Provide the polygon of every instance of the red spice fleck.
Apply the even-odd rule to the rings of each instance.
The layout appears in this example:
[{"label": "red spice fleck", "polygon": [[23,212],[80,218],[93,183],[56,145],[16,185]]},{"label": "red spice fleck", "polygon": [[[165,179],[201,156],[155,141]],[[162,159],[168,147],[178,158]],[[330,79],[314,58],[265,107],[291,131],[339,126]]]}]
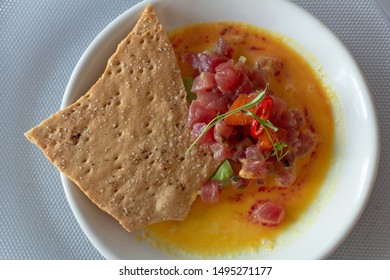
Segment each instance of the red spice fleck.
[{"label": "red spice fleck", "polygon": [[233,199],[235,202],[239,202],[242,201],[243,197],[243,194],[241,193],[237,194],[233,197]]},{"label": "red spice fleck", "polygon": [[251,50],[259,51],[264,50],[266,49],[263,47],[251,46],[250,49]]},{"label": "red spice fleck", "polygon": [[174,36],[171,41],[172,43],[173,41],[172,46],[174,49],[177,49],[183,41],[183,38],[180,38],[176,40],[176,39]]},{"label": "red spice fleck", "polygon": [[222,36],[231,31],[232,30],[232,26],[229,26],[225,28],[220,32],[221,37]]},{"label": "red spice fleck", "polygon": [[306,118],[308,116],[308,112],[306,106],[304,109],[304,114]]},{"label": "red spice fleck", "polygon": [[228,196],[229,201],[235,202],[239,202],[243,201],[244,193],[239,193],[232,195]]}]

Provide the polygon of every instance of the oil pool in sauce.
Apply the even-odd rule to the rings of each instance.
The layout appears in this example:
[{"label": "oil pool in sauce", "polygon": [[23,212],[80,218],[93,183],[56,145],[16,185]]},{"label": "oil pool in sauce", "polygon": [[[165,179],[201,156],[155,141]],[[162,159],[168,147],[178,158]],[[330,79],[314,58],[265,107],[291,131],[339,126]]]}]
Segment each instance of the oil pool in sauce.
[{"label": "oil pool in sauce", "polygon": [[[282,188],[275,186],[273,180],[266,180],[266,187],[251,185],[244,189],[238,189],[228,186],[224,187],[222,194],[218,203],[208,204],[201,201],[199,197],[195,201],[187,218],[182,222],[170,221],[149,226],[144,233],[148,240],[161,250],[169,254],[174,254],[180,251],[186,254],[203,258],[223,256],[232,256],[240,253],[272,248],[274,241],[293,224],[300,220],[316,198],[328,172],[333,155],[334,125],[331,103],[319,75],[302,56],[285,43],[281,36],[259,28],[240,23],[222,22],[198,24],[174,30],[169,36],[176,53],[182,72],[182,76],[192,76],[192,69],[180,59],[184,53],[191,51],[198,53],[208,49],[211,50],[221,36],[235,48],[234,58],[235,62],[241,55],[246,57],[248,66],[252,67],[259,56],[275,56],[283,59],[283,69],[279,75],[272,78],[270,82],[270,87],[274,94],[284,99],[287,103],[289,108],[297,108],[304,113],[309,124],[318,136],[318,144],[314,152],[297,162],[297,179],[293,185],[287,188]],[[257,201],[262,199],[269,199],[283,202],[286,216],[280,225],[272,227],[252,224],[248,219],[248,209]]]}]

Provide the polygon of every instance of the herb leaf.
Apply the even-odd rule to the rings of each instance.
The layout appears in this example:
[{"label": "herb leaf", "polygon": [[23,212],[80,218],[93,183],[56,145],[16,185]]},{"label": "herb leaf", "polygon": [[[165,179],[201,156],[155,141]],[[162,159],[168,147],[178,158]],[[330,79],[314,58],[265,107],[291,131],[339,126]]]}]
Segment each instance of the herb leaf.
[{"label": "herb leaf", "polygon": [[209,122],[202,132],[194,141],[190,146],[185,153],[185,156],[187,156],[192,148],[195,146],[202,136],[204,136],[207,132],[209,130],[214,126],[220,121],[231,115],[233,115],[242,111],[250,108],[254,106],[264,98],[265,94],[267,91],[269,86],[267,84],[265,89],[262,91],[250,102],[233,110],[220,115],[218,114],[214,119]]},{"label": "herb leaf", "polygon": [[192,103],[192,101],[197,99],[197,95],[193,92],[191,91],[193,83],[193,79],[190,77],[184,77],[183,79],[183,83],[187,94],[186,97],[187,102],[190,104]]},{"label": "herb leaf", "polygon": [[284,149],[288,147],[286,143],[284,142],[275,141],[277,142],[273,143],[273,147],[274,151],[271,155],[272,156],[276,156],[277,160],[280,161],[289,153],[289,150],[284,151]]},{"label": "herb leaf", "polygon": [[230,178],[233,174],[233,170],[229,160],[225,160],[218,168],[214,174],[211,178],[213,180],[217,180],[223,182],[221,183],[226,183]]}]

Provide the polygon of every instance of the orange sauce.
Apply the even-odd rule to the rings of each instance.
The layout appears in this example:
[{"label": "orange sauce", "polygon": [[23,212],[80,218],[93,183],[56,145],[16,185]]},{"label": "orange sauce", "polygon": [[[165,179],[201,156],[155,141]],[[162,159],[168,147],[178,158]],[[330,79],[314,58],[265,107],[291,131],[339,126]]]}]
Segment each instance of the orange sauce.
[{"label": "orange sauce", "polygon": [[[305,112],[307,124],[314,129],[318,137],[318,144],[314,152],[297,161],[297,179],[293,186],[286,188],[278,188],[272,179],[266,180],[266,188],[260,188],[254,184],[244,189],[237,189],[228,186],[224,188],[219,202],[215,204],[205,204],[199,198],[195,201],[187,218],[184,222],[170,221],[150,226],[145,230],[145,235],[155,246],[169,254],[181,251],[191,255],[205,258],[223,256],[231,256],[238,253],[264,248],[271,249],[274,241],[284,232],[302,217],[316,198],[329,169],[333,154],[334,124],[331,103],[326,93],[326,87],[322,84],[319,75],[302,56],[284,42],[282,37],[265,30],[244,24],[228,22],[199,24],[178,29],[170,33],[170,39],[175,50],[183,76],[192,76],[192,69],[181,61],[181,56],[188,51],[200,52],[212,49],[218,39],[222,37],[235,47],[235,62],[241,55],[247,57],[247,63],[251,68],[259,56],[275,56],[283,59],[283,68],[281,73],[270,81],[270,87],[274,94],[286,100],[289,108],[297,108]],[[250,223],[247,218],[249,207],[261,199],[269,199],[277,201],[282,201],[287,215],[279,226],[271,227],[255,225]]]}]

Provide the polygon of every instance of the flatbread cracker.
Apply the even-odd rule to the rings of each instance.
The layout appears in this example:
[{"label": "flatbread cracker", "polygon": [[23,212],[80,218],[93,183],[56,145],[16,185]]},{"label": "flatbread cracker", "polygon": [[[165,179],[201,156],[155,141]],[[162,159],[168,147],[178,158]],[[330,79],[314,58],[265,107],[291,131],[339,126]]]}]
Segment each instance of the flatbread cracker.
[{"label": "flatbread cracker", "polygon": [[118,46],[116,51],[109,60],[104,73],[88,92],[72,105],[56,113],[29,131],[25,135],[30,141],[36,144],[56,167],[69,178],[99,207],[117,219],[126,230],[133,231],[151,224],[167,220],[184,220],[203,183],[209,178],[218,166],[210,150],[199,146],[192,150],[190,155],[184,157],[185,152],[191,143],[191,137],[186,126],[188,110],[186,95],[177,61],[170,43],[152,7],[148,5],[133,30]]}]

